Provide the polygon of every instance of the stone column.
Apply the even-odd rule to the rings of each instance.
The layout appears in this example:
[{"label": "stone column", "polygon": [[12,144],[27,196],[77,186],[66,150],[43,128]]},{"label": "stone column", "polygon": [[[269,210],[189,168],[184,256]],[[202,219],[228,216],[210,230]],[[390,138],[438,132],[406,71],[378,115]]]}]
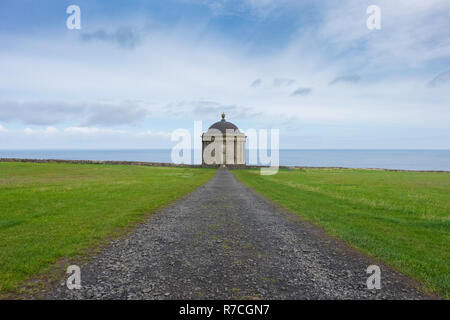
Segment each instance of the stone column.
[{"label": "stone column", "polygon": [[242,165],[245,164],[245,146],[246,138],[244,134],[239,134],[236,139],[237,147],[237,153],[236,160],[237,158],[236,164]]}]

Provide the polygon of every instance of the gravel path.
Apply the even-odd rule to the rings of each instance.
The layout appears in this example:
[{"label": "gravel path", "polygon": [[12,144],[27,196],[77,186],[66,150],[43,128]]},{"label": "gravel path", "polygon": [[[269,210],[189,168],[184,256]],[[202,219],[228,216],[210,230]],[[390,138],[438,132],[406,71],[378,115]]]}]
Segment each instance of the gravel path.
[{"label": "gravel path", "polygon": [[47,298],[55,299],[238,299],[242,298],[257,299],[419,299],[427,298],[414,289],[407,278],[381,265],[381,290],[368,290],[366,286],[366,268],[375,262],[333,238],[327,236],[317,228],[303,221],[297,216],[279,208],[254,193],[242,184],[227,169],[220,169],[212,180],[175,204],[161,211],[140,226],[135,233],[125,238],[114,241],[87,264],[81,266],[82,290],[69,290],[65,285],[65,279],[55,286]]}]

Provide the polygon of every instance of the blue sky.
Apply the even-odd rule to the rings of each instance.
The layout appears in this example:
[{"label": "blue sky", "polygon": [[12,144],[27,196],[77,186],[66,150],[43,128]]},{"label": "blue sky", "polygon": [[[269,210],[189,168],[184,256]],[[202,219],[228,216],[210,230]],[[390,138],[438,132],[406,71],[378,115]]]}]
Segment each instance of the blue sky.
[{"label": "blue sky", "polygon": [[[158,148],[171,146],[170,133],[177,128],[193,129],[194,120],[202,120],[204,129],[219,118],[222,111],[243,130],[254,128],[279,128],[281,148],[370,149],[450,149],[450,2],[445,0],[413,1],[352,1],[247,0],[83,1],[43,1],[3,0],[0,6],[0,148]],[[81,30],[66,29],[66,7],[76,3],[81,9]],[[373,3],[381,8],[381,30],[368,30],[366,8]]]}]

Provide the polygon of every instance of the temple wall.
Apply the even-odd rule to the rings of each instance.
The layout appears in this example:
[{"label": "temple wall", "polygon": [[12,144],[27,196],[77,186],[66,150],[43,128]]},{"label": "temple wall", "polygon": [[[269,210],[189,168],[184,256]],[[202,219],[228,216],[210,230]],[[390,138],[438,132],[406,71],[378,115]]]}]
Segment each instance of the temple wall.
[{"label": "temple wall", "polygon": [[246,138],[244,134],[240,133],[229,135],[223,135],[218,132],[213,133],[206,133],[202,135],[202,165],[219,165],[226,164],[227,166],[240,165],[245,165],[245,146]]}]

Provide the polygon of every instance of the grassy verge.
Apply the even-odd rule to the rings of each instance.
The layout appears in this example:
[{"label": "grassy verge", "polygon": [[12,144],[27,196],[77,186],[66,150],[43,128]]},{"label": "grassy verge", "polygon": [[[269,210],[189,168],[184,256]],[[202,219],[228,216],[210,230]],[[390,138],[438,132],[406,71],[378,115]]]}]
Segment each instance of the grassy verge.
[{"label": "grassy verge", "polygon": [[259,170],[234,170],[234,174],[244,183],[273,201],[322,227],[329,233],[339,237],[358,249],[383,261],[400,271],[422,282],[425,288],[450,299],[450,173],[396,172],[377,170],[315,169],[297,169],[293,171],[282,170],[275,176],[259,176]]},{"label": "grassy verge", "polygon": [[0,294],[17,291],[23,282],[36,274],[44,272],[60,259],[77,256],[85,250],[98,244],[105,238],[117,236],[125,229],[141,221],[151,213],[200,186],[212,177],[215,171],[211,169],[176,168],[106,165],[11,163],[0,163]]}]

